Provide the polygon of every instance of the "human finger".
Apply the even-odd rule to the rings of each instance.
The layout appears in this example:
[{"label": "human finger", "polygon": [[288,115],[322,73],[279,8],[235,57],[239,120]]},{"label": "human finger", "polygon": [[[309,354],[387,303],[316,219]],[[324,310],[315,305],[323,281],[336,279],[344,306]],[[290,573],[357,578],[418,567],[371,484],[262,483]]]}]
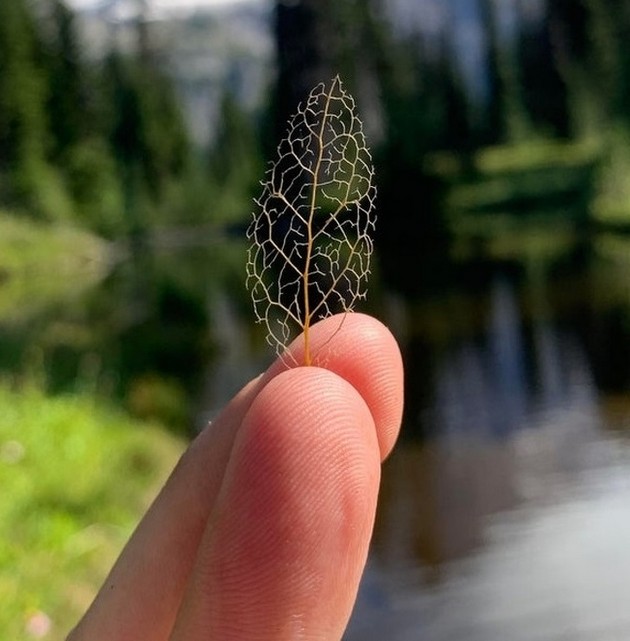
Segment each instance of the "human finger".
[{"label": "human finger", "polygon": [[[202,432],[190,446],[124,550],[94,602],[72,635],[72,641],[134,639],[166,640],[173,624],[207,519],[213,508],[234,441],[244,415],[259,392],[275,377],[287,368],[286,359],[276,361],[269,370],[239,393],[211,426]],[[312,327],[312,344],[319,352],[330,336],[331,328],[337,332],[333,342],[329,342],[324,352],[326,367],[348,381],[364,399],[373,417],[382,457],[391,449],[400,421],[402,398],[402,364],[394,339],[385,327],[370,317],[351,313],[339,324],[340,317],[333,317]],[[299,362],[302,343],[298,338],[291,347],[294,360]]]},{"label": "human finger", "polygon": [[[382,459],[389,454],[397,438],[401,423],[403,404],[403,363],[398,344],[388,328],[375,318],[361,313],[336,314],[319,322],[310,329],[311,352],[315,355],[314,364],[334,372],[349,382],[365,400],[374,418]],[[291,363],[302,363],[304,359],[304,342],[301,336],[292,342],[285,357],[277,360],[264,375],[263,383],[289,367]]]},{"label": "human finger", "polygon": [[278,374],[258,394],[246,414],[233,447],[220,494],[208,523],[171,641],[220,639],[224,641],[293,641],[301,639],[340,640],[350,613],[366,558],[374,518],[380,472],[380,452],[372,412],[356,389],[337,374],[315,367],[301,367]]}]

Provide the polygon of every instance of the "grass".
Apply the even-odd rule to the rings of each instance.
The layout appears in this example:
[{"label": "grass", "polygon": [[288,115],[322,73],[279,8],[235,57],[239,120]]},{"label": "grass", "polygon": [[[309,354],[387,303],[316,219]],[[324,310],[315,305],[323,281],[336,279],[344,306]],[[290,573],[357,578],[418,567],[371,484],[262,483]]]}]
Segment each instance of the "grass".
[{"label": "grass", "polygon": [[47,306],[58,303],[92,286],[106,275],[109,267],[107,243],[88,232],[65,226],[36,223],[27,218],[0,212],[0,320],[21,321],[26,316],[36,314]]},{"label": "grass", "polygon": [[549,139],[539,139],[526,143],[501,145],[483,149],[476,155],[475,162],[478,171],[483,175],[494,174],[506,172],[516,172],[545,167],[564,167],[571,168],[591,164],[601,152],[601,143],[594,139],[568,143]]},{"label": "grass", "polygon": [[469,215],[507,213],[520,218],[538,213],[543,207],[556,217],[582,221],[587,218],[598,164],[602,155],[601,143],[595,140],[570,143],[546,139],[539,139],[526,142],[482,148],[468,158],[447,152],[432,154],[427,161],[427,170],[442,179],[448,187],[444,204],[451,223],[459,222],[460,218]]},{"label": "grass", "polygon": [[628,173],[630,169],[630,132],[625,127],[617,127],[611,133],[607,156],[600,169],[598,177],[596,197],[593,204],[593,215],[596,222],[605,227],[622,229],[626,231],[630,230],[630,187],[628,183]]},{"label": "grass", "polygon": [[462,216],[453,227],[454,239],[450,255],[457,261],[465,261],[478,256],[489,257],[495,260],[503,260],[524,262],[535,261],[548,261],[566,254],[576,243],[576,234],[570,222],[554,216],[553,212],[546,212],[541,210],[540,214],[524,220],[510,214]]},{"label": "grass", "polygon": [[44,638],[49,641],[61,641],[89,604],[106,573],[143,512],[180,454],[183,444],[158,426],[132,420],[118,411],[86,394],[49,398],[38,386],[30,384],[17,389],[5,382],[0,382],[0,564],[0,628],[3,638],[17,641]]}]

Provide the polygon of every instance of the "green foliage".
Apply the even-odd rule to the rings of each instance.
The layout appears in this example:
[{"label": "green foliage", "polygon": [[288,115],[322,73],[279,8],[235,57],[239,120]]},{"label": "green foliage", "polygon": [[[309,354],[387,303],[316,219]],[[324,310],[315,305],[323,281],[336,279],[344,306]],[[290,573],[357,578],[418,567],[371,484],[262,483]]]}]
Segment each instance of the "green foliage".
[{"label": "green foliage", "polygon": [[171,84],[146,56],[125,59],[113,54],[104,71],[86,60],[80,47],[73,14],[63,0],[55,0],[38,8],[36,21],[27,0],[11,0],[0,5],[0,203],[35,218],[78,222],[108,236],[118,235],[152,225],[151,210],[173,192],[172,185],[182,177],[189,160],[187,135]]},{"label": "green foliage", "polygon": [[482,18],[482,27],[484,31],[484,40],[486,47],[484,64],[488,85],[488,97],[485,111],[483,139],[484,144],[496,144],[504,140],[509,128],[508,108],[509,100],[506,89],[505,65],[504,58],[505,50],[501,47],[498,30],[497,9],[492,0],[480,0],[479,5]]},{"label": "green foliage", "polygon": [[47,72],[49,80],[48,100],[46,106],[49,117],[52,142],[51,148],[52,157],[62,161],[64,153],[81,142],[95,127],[95,110],[88,100],[90,75],[83,61],[75,26],[74,13],[60,0],[53,0],[50,19],[51,34],[47,49]]},{"label": "green foliage", "polygon": [[[231,208],[221,203],[222,199],[231,197],[228,189],[224,186],[214,182],[208,175],[208,164],[205,157],[198,155],[191,155],[190,161],[181,177],[176,181],[172,181],[168,187],[168,192],[161,204],[162,211],[157,214],[163,224],[174,224],[186,226],[222,222],[229,217],[223,214],[228,211],[237,212],[237,217],[242,219],[243,213],[238,207]],[[245,198],[242,193],[238,193],[234,198],[241,201]]]},{"label": "green foliage", "polygon": [[[592,69],[592,82],[599,84],[603,91],[600,95],[610,117],[628,121],[628,101],[630,97],[630,55],[627,49],[627,35],[630,24],[630,6],[626,0],[590,0],[588,4],[592,26],[590,34],[593,40],[592,52],[596,55],[596,67]],[[594,74],[601,74],[598,79]]]},{"label": "green foliage", "polygon": [[25,384],[18,387],[0,381],[0,574],[0,628],[6,637],[18,641],[32,638],[28,628],[48,616],[52,623],[52,630],[45,638],[54,641],[61,640],[87,606],[144,509],[182,450],[182,444],[157,426],[135,421],[88,396],[47,397],[37,386]]},{"label": "green foliage", "polygon": [[339,75],[364,109],[361,113],[368,137],[373,133],[372,128],[378,128],[379,88],[378,74],[383,62],[389,59],[387,48],[390,39],[386,37],[387,27],[379,18],[379,0],[305,0],[301,2],[277,2],[275,23],[278,55],[278,76],[275,100],[275,131],[278,141],[284,132],[285,124],[298,105],[306,99],[310,88],[320,82],[326,82],[332,77]]},{"label": "green foliage", "polygon": [[45,151],[47,136],[44,106],[45,96],[45,79],[36,61],[36,28],[24,0],[0,2],[0,201],[17,201],[28,202],[37,196],[41,180],[45,180]]},{"label": "green foliage", "polygon": [[597,178],[597,194],[593,204],[593,215],[598,222],[628,229],[630,225],[630,184],[628,180],[630,173],[630,131],[627,125],[618,124],[609,134],[608,152],[600,168]]},{"label": "green foliage", "polygon": [[[81,111],[81,105],[76,102],[65,80],[68,76],[53,65],[54,79],[50,76],[50,70],[47,66],[51,59],[40,30],[24,0],[2,3],[0,10],[0,176],[3,187],[0,191],[0,201],[27,211],[31,216],[48,220],[71,220],[75,214],[74,203],[66,187],[62,172],[49,164],[49,145],[56,142],[56,136],[51,136],[49,124],[58,125],[59,119],[67,121]],[[64,60],[69,51],[57,51],[54,60]]]},{"label": "green foliage", "polygon": [[469,158],[469,167],[474,171],[468,176],[453,156],[449,159],[444,153],[430,158],[431,165],[451,187],[445,205],[448,216],[459,218],[464,212],[488,213],[495,212],[518,211],[521,217],[557,208],[565,214],[571,210],[573,219],[584,216],[590,198],[594,171],[600,158],[601,148],[596,142],[566,143],[544,139],[534,140],[526,144],[522,143],[484,148]]},{"label": "green foliage", "polygon": [[524,171],[539,168],[549,168],[562,166],[570,168],[593,162],[601,152],[601,145],[594,140],[584,141],[572,144],[542,138],[530,140],[529,144],[507,145],[486,148],[478,152],[475,157],[475,164],[478,171],[485,174],[513,171]]},{"label": "green foliage", "polygon": [[124,232],[123,195],[116,164],[110,151],[103,139],[98,137],[84,139],[66,150],[65,159],[66,182],[77,211],[77,217],[83,224],[107,237],[120,236]]},{"label": "green foliage", "polygon": [[0,321],[22,322],[52,306],[62,304],[64,300],[92,286],[107,273],[107,246],[101,240],[86,232],[69,227],[37,224],[24,218],[9,216],[0,212]]},{"label": "green foliage", "polygon": [[108,58],[105,70],[109,109],[108,120],[108,135],[116,160],[127,172],[140,170],[142,182],[147,185],[153,198],[159,198],[171,178],[181,175],[188,161],[188,142],[181,114],[170,85],[164,76],[149,62],[139,59],[124,59],[115,53]]},{"label": "green foliage", "polygon": [[[517,72],[511,75],[520,85],[519,96],[528,121],[526,129],[530,130],[525,138],[529,139],[533,131],[540,131],[551,137],[567,138],[572,132],[572,127],[566,79],[563,74],[562,66],[554,48],[557,39],[555,13],[567,7],[566,0],[557,1],[549,8],[550,14],[546,20],[534,21],[527,17],[528,5],[525,0],[519,0],[517,18],[517,35],[514,49],[513,64]],[[579,13],[582,9],[580,2],[569,0],[568,5]]]},{"label": "green foliage", "polygon": [[157,421],[169,427],[171,431],[176,430],[184,435],[190,424],[189,408],[190,400],[183,386],[174,379],[169,379],[153,374],[145,374],[133,380],[130,384],[126,399],[126,406],[133,416],[139,419]]},{"label": "green foliage", "polygon": [[251,199],[258,186],[258,179],[262,172],[263,164],[258,136],[251,121],[251,117],[244,113],[232,95],[227,91],[222,99],[218,127],[218,135],[209,156],[209,168],[211,187],[214,193],[213,204],[213,219],[224,221],[242,220],[249,213],[251,206]]},{"label": "green foliage", "polygon": [[75,205],[68,191],[62,171],[58,168],[44,161],[23,163],[19,165],[13,176],[13,198],[9,201],[15,210],[27,213],[30,217],[44,221],[70,223],[75,219],[76,212]]}]

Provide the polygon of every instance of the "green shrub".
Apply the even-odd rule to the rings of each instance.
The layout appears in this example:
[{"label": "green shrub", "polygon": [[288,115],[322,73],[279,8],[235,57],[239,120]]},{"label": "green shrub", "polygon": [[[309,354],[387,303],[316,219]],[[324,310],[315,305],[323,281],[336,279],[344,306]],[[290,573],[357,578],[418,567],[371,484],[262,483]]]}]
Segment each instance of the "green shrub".
[{"label": "green shrub", "polygon": [[49,398],[35,385],[26,385],[17,390],[0,381],[0,566],[0,627],[4,638],[20,641],[32,638],[50,625],[52,630],[44,637],[51,641],[61,640],[88,605],[100,583],[152,497],[181,452],[183,444],[157,426],[134,420],[86,395]]}]

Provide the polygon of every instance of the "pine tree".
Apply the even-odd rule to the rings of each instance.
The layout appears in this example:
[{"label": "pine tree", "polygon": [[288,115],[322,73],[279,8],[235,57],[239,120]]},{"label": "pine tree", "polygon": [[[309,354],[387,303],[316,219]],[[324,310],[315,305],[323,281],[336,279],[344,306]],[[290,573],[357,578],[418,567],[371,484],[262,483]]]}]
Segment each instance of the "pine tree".
[{"label": "pine tree", "polygon": [[[630,125],[630,115],[628,109],[630,97],[630,53],[628,49],[628,31],[630,27],[630,0],[612,0],[608,3],[601,0],[592,0],[592,13],[599,12],[602,23],[598,35],[597,43],[601,51],[600,58],[602,65],[609,73],[613,81],[610,93],[612,116],[626,125]],[[606,38],[608,42],[608,60],[606,56]]]},{"label": "pine tree", "polygon": [[[547,0],[545,10],[545,23],[549,39],[553,47],[553,61],[565,87],[567,116],[570,134],[575,137],[586,137],[598,133],[610,114],[610,100],[615,82],[614,45],[609,35],[607,10],[599,0]],[[538,72],[532,67],[532,75]]]},{"label": "pine tree", "polygon": [[224,93],[221,103],[218,126],[218,134],[210,156],[210,170],[212,178],[223,186],[235,186],[240,185],[248,195],[252,188],[257,185],[261,171],[261,162],[258,138],[250,116],[244,112],[229,90]]},{"label": "pine tree", "polygon": [[[525,0],[518,0],[516,17],[517,35],[515,62],[519,71],[520,91],[525,109],[534,127],[548,134],[567,138],[571,133],[567,88],[560,71],[563,60],[563,53],[554,48],[554,41],[560,37],[555,24],[545,15],[539,20],[528,19]],[[572,12],[579,13],[580,1],[569,0]],[[553,5],[558,9],[564,0],[560,0]]]},{"label": "pine tree", "polygon": [[110,55],[106,65],[106,73],[110,107],[108,132],[110,141],[116,158],[125,171],[139,172],[141,180],[148,188],[153,197],[158,199],[169,180],[181,174],[185,167],[188,157],[188,139],[182,115],[170,82],[150,64],[136,59],[126,59],[115,53]]},{"label": "pine tree", "polygon": [[12,177],[11,183],[15,189],[3,189],[3,198],[14,198],[29,174],[44,161],[47,131],[44,107],[45,99],[45,78],[35,62],[36,36],[35,26],[24,0],[12,0],[8,2],[0,2],[0,173]]},{"label": "pine tree", "polygon": [[86,137],[94,130],[94,113],[88,99],[88,70],[82,58],[82,53],[76,31],[74,14],[62,0],[53,0],[51,15],[51,39],[49,47],[50,86],[47,106],[49,115],[52,138],[52,156],[57,159]]},{"label": "pine tree", "polygon": [[478,0],[481,18],[481,23],[484,31],[485,51],[485,65],[488,88],[486,105],[485,128],[485,144],[495,144],[506,139],[507,133],[507,119],[505,79],[502,73],[501,52],[498,34],[496,11],[493,5],[493,0]]},{"label": "pine tree", "polygon": [[312,87],[322,82],[329,82],[334,76],[339,75],[348,89],[356,98],[368,136],[378,135],[380,106],[378,102],[378,81],[379,55],[386,55],[381,40],[381,34],[375,14],[378,5],[376,0],[303,0],[297,3],[284,0],[278,0],[276,4],[275,21],[275,35],[278,54],[278,78],[276,90],[276,139],[280,138],[284,130],[284,124],[300,102],[304,101]]}]

